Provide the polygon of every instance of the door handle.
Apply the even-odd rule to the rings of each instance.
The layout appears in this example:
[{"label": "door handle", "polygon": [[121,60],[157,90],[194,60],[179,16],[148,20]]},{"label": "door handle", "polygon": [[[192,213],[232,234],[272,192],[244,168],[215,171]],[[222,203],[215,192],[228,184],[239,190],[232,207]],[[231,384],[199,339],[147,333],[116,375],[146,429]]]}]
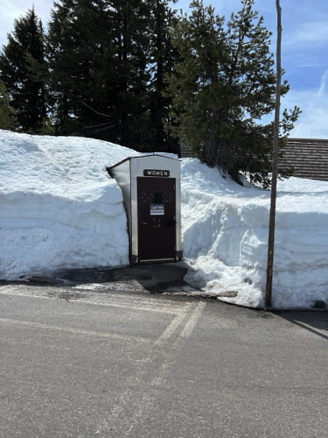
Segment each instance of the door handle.
[{"label": "door handle", "polygon": [[142,225],[148,225],[147,222],[143,221],[139,223]]},{"label": "door handle", "polygon": [[169,227],[170,227],[174,226],[177,222],[174,220],[170,219],[170,220],[164,222],[164,224]]}]

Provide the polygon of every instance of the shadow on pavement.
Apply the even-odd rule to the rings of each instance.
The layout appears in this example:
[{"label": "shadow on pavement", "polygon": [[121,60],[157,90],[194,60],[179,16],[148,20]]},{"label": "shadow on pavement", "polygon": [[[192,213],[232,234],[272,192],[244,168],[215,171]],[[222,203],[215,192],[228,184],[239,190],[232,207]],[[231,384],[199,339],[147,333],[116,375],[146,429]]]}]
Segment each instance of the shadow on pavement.
[{"label": "shadow on pavement", "polygon": [[121,283],[136,282],[144,289],[151,293],[162,293],[169,289],[174,289],[179,290],[184,288],[188,288],[188,285],[183,279],[188,269],[172,265],[158,264],[151,264],[149,265],[137,265],[116,269],[79,269],[63,271],[57,273],[56,277],[73,283]]},{"label": "shadow on pavement", "polygon": [[174,293],[178,293],[190,295],[197,294],[199,297],[204,295],[200,290],[191,286],[184,281],[184,277],[188,270],[186,267],[182,267],[172,263],[173,264],[154,264],[134,265],[116,269],[110,268],[65,269],[40,276],[36,275],[22,278],[22,281],[0,281],[0,284],[21,284],[35,286],[73,286],[79,289],[97,289],[99,292],[109,290],[116,292],[132,291],[141,292],[147,292],[153,294]]},{"label": "shadow on pavement", "polygon": [[324,310],[325,311],[272,311],[272,313],[290,322],[303,329],[307,330],[312,333],[323,338],[323,339],[328,340],[328,311]]}]

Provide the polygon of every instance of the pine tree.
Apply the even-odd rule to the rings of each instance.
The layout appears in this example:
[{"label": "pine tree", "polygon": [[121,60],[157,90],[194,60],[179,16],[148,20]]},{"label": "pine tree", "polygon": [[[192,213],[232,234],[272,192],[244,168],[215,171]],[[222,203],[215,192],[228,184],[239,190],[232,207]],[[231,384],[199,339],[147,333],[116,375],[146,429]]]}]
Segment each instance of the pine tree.
[{"label": "pine tree", "polygon": [[[102,20],[103,1],[90,2],[86,0],[63,0],[54,4],[49,25],[46,48],[47,58],[49,64],[50,76],[49,86],[52,106],[55,114],[57,131],[62,134],[79,135],[83,134],[84,125],[89,123],[89,119],[92,118],[92,110],[88,107],[99,103],[94,101],[97,94],[97,85],[94,76],[100,63],[103,52],[101,35],[105,30]],[[102,110],[97,106],[98,111]]]},{"label": "pine tree", "polygon": [[10,105],[10,99],[8,95],[7,90],[4,83],[0,80],[0,129],[15,131],[17,126],[17,121],[15,113],[13,109]]},{"label": "pine tree", "polygon": [[57,112],[59,131],[65,133],[100,138],[132,147],[143,143],[143,127],[147,121],[146,89],[149,76],[147,71],[149,31],[147,27],[149,16],[149,5],[141,0],[110,1],[63,0],[55,5],[49,26],[47,51],[51,73],[51,90]]},{"label": "pine tree", "polygon": [[[181,142],[191,146],[197,156],[210,166],[218,166],[239,182],[239,172],[247,172],[252,181],[268,186],[270,182],[273,124],[264,125],[260,123],[260,119],[273,111],[275,103],[275,73],[273,69],[274,62],[269,50],[270,34],[263,24],[263,20],[253,8],[254,0],[241,0],[241,10],[236,14],[232,14],[230,20],[225,24],[224,18],[215,16],[213,7],[204,7],[203,2],[196,0],[191,3],[192,11],[191,16],[182,16],[172,32],[172,43],[180,55],[174,66],[174,73],[167,77],[168,88],[173,100],[172,117],[176,125],[170,128],[173,135],[178,136]],[[281,143],[298,117],[299,108],[295,107],[291,112],[285,111],[280,127]],[[281,94],[285,95],[289,88],[286,80],[281,86]]]},{"label": "pine tree", "polygon": [[[151,79],[148,87],[149,99],[149,123],[148,134],[150,147],[154,150],[173,152],[178,153],[178,144],[177,139],[169,135],[165,126],[169,118],[169,110],[172,100],[170,96],[165,93],[166,87],[164,76],[172,70],[173,62],[177,55],[176,51],[171,44],[170,32],[170,28],[175,19],[176,13],[169,6],[169,2],[165,0],[153,0],[151,12],[150,62],[149,66]],[[170,2],[174,4],[177,0]]]},{"label": "pine tree", "polygon": [[25,14],[26,15],[14,21],[14,30],[8,34],[8,43],[4,46],[0,56],[0,78],[4,83],[10,97],[10,103],[16,113],[20,131],[27,132],[30,130],[37,132],[41,127],[43,119],[46,117],[46,108],[45,85],[43,80],[40,76],[40,72],[45,67],[44,52],[44,38],[42,24],[35,13],[34,7]]},{"label": "pine tree", "polygon": [[147,124],[148,116],[147,85],[150,79],[150,75],[148,69],[150,49],[150,3],[142,0],[108,0],[108,21],[113,52],[107,61],[109,74],[106,79],[108,90],[108,99],[112,104],[110,108],[111,114],[111,120],[114,127],[115,136],[118,143],[141,150],[147,145]]},{"label": "pine tree", "polygon": [[164,128],[162,119],[167,118],[170,98],[162,96],[162,92],[165,87],[163,80],[164,72],[171,69],[174,51],[169,41],[169,26],[172,15],[167,0],[96,0],[92,2],[88,0],[61,0],[53,6],[47,41],[47,56],[51,73],[50,89],[57,118],[57,131],[62,134],[81,135],[104,139],[140,150],[164,150],[171,151],[177,148],[177,141],[168,135]]}]

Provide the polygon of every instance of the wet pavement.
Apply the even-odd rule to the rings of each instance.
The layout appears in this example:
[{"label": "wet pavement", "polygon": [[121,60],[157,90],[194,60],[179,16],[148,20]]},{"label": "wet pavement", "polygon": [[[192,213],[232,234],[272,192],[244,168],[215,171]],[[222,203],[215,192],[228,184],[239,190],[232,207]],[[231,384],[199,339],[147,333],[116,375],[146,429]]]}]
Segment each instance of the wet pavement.
[{"label": "wet pavement", "polygon": [[217,297],[209,292],[205,292],[188,284],[184,279],[188,269],[185,265],[181,263],[157,264],[147,264],[133,265],[115,269],[109,268],[62,269],[47,275],[40,275],[28,276],[21,278],[21,281],[11,282],[0,281],[0,284],[19,283],[34,285],[69,286],[79,286],[87,289],[94,290],[109,289],[116,292],[132,292],[156,294],[168,294],[192,296],[211,298]]}]

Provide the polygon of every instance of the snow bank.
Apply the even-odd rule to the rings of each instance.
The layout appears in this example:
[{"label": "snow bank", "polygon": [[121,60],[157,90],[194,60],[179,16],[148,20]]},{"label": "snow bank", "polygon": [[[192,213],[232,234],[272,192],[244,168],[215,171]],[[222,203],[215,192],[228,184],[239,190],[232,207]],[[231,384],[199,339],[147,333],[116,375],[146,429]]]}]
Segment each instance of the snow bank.
[{"label": "snow bank", "polygon": [[[125,147],[91,139],[68,137],[44,137],[18,134],[0,130],[0,279],[15,280],[21,277],[47,273],[56,269],[127,265],[129,252],[126,219],[121,192],[115,181],[110,179],[105,168],[138,153]],[[270,193],[254,187],[242,187],[228,179],[224,179],[217,169],[211,169],[194,159],[183,159],[182,164],[182,209],[183,247],[185,259],[190,268],[185,280],[203,289],[216,293],[221,300],[252,307],[263,307],[265,290]],[[278,183],[273,289],[273,305],[278,308],[309,308],[318,300],[328,302],[328,234],[326,230],[328,221],[328,183],[292,178]]]},{"label": "snow bank", "polygon": [[[254,307],[264,307],[264,299],[266,276],[269,207],[270,203],[270,193],[259,189],[239,186],[230,180],[223,178],[217,169],[211,169],[193,159],[185,159],[182,168],[182,218],[184,241],[184,254],[192,269],[187,275],[186,280],[199,287],[217,293],[223,300],[237,304]],[[328,301],[328,236],[326,230],[328,219],[328,182],[317,182],[292,178],[278,184],[275,256],[274,263],[273,306],[279,308],[310,308],[316,300]]]},{"label": "snow bank", "polygon": [[98,266],[115,266],[128,264],[128,241],[125,212],[123,207],[121,192],[115,181],[110,179],[105,168],[128,156],[137,155],[135,151],[105,142],[89,139],[69,137],[47,137],[24,135],[0,130],[0,205],[0,237],[1,241],[0,260],[0,279],[16,279],[24,275],[39,274],[62,268],[78,268]]}]

